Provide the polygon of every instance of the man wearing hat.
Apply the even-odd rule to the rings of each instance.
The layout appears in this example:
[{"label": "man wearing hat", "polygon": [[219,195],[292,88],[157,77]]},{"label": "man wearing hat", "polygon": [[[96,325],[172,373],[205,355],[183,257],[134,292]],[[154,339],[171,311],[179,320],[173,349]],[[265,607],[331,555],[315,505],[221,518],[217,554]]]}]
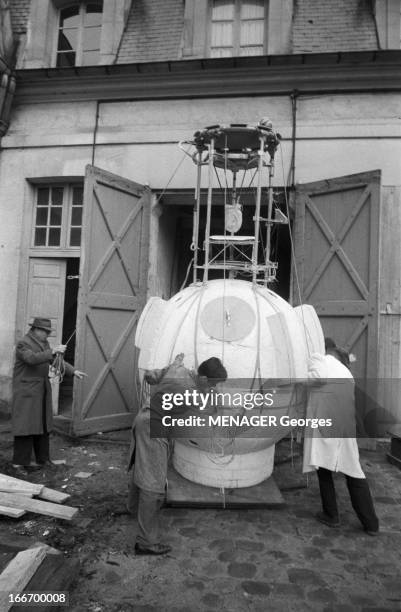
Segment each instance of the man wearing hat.
[{"label": "man wearing hat", "polygon": [[[35,317],[32,323],[30,330],[18,343],[16,349],[16,358],[13,376],[12,427],[14,438],[13,467],[20,469],[37,469],[51,463],[49,457],[49,433],[52,428],[52,401],[51,386],[49,380],[49,367],[53,360],[55,353],[64,353],[66,348],[64,344],[51,349],[47,339],[52,330],[50,318]],[[84,377],[84,373],[74,369],[72,365],[65,363],[65,373],[70,376],[74,375],[80,379]],[[31,463],[32,448],[35,454],[36,464]]]}]

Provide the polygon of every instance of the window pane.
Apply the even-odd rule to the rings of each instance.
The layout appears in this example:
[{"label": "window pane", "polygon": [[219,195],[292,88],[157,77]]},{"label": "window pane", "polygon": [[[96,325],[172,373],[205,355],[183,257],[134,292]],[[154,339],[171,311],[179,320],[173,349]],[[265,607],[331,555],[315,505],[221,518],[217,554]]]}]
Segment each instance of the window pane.
[{"label": "window pane", "polygon": [[100,50],[100,43],[101,27],[95,27],[93,28],[87,28],[84,30],[83,43],[83,50],[87,51]]},{"label": "window pane", "polygon": [[100,54],[99,55],[99,51],[85,51],[83,54],[82,65],[88,66],[91,65],[95,65],[98,63]]},{"label": "window pane", "polygon": [[47,225],[48,209],[48,207],[38,207],[36,213],[36,225]]},{"label": "window pane", "polygon": [[64,9],[60,11],[60,28],[71,27],[78,27],[79,23],[79,6],[73,6]]},{"label": "window pane", "polygon": [[229,20],[234,18],[234,10],[235,0],[214,0],[213,4],[212,13],[212,20]]},{"label": "window pane", "polygon": [[49,196],[49,188],[39,188],[38,191],[37,202],[38,206],[44,205],[48,206]]},{"label": "window pane", "polygon": [[73,206],[80,205],[82,205],[83,201],[83,188],[81,187],[74,187],[73,190],[73,197],[72,202]]},{"label": "window pane", "polygon": [[46,244],[46,228],[36,228],[35,233],[34,245],[37,246],[45,246]]},{"label": "window pane", "polygon": [[60,246],[60,242],[61,230],[60,228],[50,228],[49,231],[48,246]]},{"label": "window pane", "polygon": [[231,57],[233,56],[233,48],[228,47],[226,48],[215,48],[211,49],[211,53],[210,54],[212,58]]},{"label": "window pane", "polygon": [[241,46],[252,45],[263,45],[264,39],[264,21],[246,21],[241,23],[241,33],[240,42]]},{"label": "window pane", "polygon": [[211,47],[224,47],[233,45],[233,24],[229,22],[230,23],[214,23],[212,26],[212,34]]},{"label": "window pane", "polygon": [[243,56],[250,56],[263,55],[264,53],[264,47],[262,46],[250,46],[246,47],[241,47],[240,50],[240,55]]},{"label": "window pane", "polygon": [[58,46],[58,51],[65,51],[76,50],[77,46],[78,29],[72,29],[59,32]]},{"label": "window pane", "polygon": [[55,206],[61,206],[63,202],[63,192],[64,188],[62,187],[55,187],[53,188],[52,189],[52,205]]},{"label": "window pane", "polygon": [[57,57],[57,61],[56,63],[57,67],[68,67],[75,66],[75,59],[76,55],[73,51],[68,53],[58,53]]},{"label": "window pane", "polygon": [[81,240],[81,228],[71,228],[70,239],[70,246],[80,246]]},{"label": "window pane", "polygon": [[88,4],[86,8],[85,21],[84,19],[85,26],[101,25],[102,19],[102,3],[98,4]]},{"label": "window pane", "polygon": [[62,208],[60,207],[53,207],[51,208],[50,219],[50,225],[53,226],[61,226],[62,214]]},{"label": "window pane", "polygon": [[241,19],[246,19],[259,18],[263,19],[265,14],[265,4],[264,0],[243,0],[241,3]]},{"label": "window pane", "polygon": [[81,226],[82,224],[82,207],[73,207],[72,209],[71,224],[73,226]]}]

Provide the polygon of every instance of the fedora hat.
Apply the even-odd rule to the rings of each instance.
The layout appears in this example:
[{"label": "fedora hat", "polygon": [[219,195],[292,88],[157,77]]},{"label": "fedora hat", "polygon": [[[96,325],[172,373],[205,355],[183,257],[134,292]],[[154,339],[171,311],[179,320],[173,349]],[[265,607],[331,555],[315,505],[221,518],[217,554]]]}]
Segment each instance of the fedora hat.
[{"label": "fedora hat", "polygon": [[42,329],[49,332],[53,331],[53,330],[51,326],[51,320],[47,318],[35,317],[32,323],[31,324],[31,328],[37,328]]}]

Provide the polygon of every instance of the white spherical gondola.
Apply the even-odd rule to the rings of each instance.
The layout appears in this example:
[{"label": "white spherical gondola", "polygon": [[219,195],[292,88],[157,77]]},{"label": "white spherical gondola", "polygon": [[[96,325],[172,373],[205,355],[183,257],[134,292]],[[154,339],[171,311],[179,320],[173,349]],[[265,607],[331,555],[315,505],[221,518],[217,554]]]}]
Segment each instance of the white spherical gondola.
[{"label": "white spherical gondola", "polygon": [[[193,253],[193,283],[167,301],[151,297],[141,316],[137,329],[136,346],[140,348],[139,371],[161,369],[172,362],[177,354],[183,353],[185,366],[194,370],[203,361],[213,356],[220,358],[229,375],[224,391],[246,393],[269,389],[274,381],[281,381],[283,385],[306,377],[308,356],[314,352],[324,352],[323,333],[315,311],[311,306],[293,307],[267,287],[275,278],[278,263],[271,261],[271,229],[276,224],[288,223],[288,217],[274,204],[272,183],[275,153],[281,138],[273,129],[271,121],[265,117],[257,126],[240,125],[212,126],[195,133],[193,140],[186,142],[196,148],[191,156],[198,170],[192,247]],[[274,443],[290,431],[290,427],[263,428],[255,426],[245,432],[236,429],[204,437],[193,435],[175,440],[173,465],[181,475],[197,483],[216,487],[233,488],[254,486],[271,475],[274,461]],[[240,171],[245,176],[249,170],[253,174],[250,183],[255,182],[255,206],[253,234],[241,234],[242,212],[242,186],[238,187]],[[224,172],[224,195],[224,233],[212,234],[214,192],[217,172]],[[283,400],[279,393],[272,406],[262,408],[257,412],[279,417],[297,413],[297,395],[290,389]],[[208,175],[205,239],[200,242],[201,176],[203,167],[207,167]],[[237,408],[231,405],[218,407],[218,413],[232,415],[244,411],[244,405]],[[265,225],[265,245],[259,235]],[[263,175],[266,168],[268,183],[263,186]],[[220,274],[222,278],[210,280],[212,274]],[[263,197],[266,213],[262,217]],[[226,173],[232,173],[231,185]],[[203,274],[202,283],[197,276]]]}]

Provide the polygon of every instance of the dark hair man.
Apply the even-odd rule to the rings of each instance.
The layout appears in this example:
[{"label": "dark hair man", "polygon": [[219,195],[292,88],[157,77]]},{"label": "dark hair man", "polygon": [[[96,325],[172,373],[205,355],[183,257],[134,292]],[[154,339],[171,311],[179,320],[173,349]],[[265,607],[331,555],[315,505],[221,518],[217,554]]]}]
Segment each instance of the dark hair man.
[{"label": "dark hair man", "polygon": [[[127,507],[129,511],[134,514],[137,508],[138,531],[135,547],[136,554],[159,555],[168,553],[172,549],[169,545],[159,542],[159,511],[164,501],[170,445],[169,440],[164,437],[150,437],[150,426],[151,418],[158,420],[162,414],[162,398],[165,393],[181,393],[199,388],[203,391],[214,386],[227,379],[227,373],[219,358],[213,357],[201,363],[198,369],[198,377],[196,381],[182,363],[183,355],[178,355],[170,368],[163,370],[162,378],[149,373],[146,378],[154,383],[157,379],[158,384],[150,400],[150,406],[145,406],[137,416],[135,420],[133,429],[135,446],[131,453],[131,465],[133,464],[130,480],[130,487]],[[180,410],[180,416],[184,415],[186,411],[191,410],[193,406],[182,406]]]}]

